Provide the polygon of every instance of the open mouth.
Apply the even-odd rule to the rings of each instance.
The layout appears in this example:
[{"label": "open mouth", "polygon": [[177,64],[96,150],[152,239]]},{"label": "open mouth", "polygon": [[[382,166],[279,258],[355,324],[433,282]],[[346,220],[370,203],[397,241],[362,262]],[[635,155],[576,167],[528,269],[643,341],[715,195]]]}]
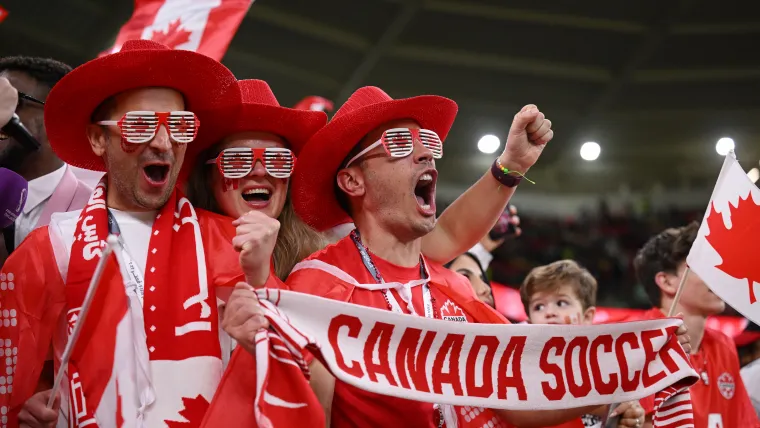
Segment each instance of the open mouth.
[{"label": "open mouth", "polygon": [[164,184],[167,180],[169,171],[169,165],[165,164],[152,164],[144,167],[143,170],[146,178],[150,184],[155,185],[160,185]]},{"label": "open mouth", "polygon": [[419,178],[414,189],[414,195],[419,206],[424,212],[434,211],[435,187],[437,173],[433,169],[422,174]]},{"label": "open mouth", "polygon": [[257,187],[243,190],[242,197],[247,203],[252,204],[264,204],[268,203],[271,198],[272,194],[271,190],[267,188]]},{"label": "open mouth", "polygon": [[0,132],[0,141],[9,139],[10,137],[10,136],[2,132]]}]

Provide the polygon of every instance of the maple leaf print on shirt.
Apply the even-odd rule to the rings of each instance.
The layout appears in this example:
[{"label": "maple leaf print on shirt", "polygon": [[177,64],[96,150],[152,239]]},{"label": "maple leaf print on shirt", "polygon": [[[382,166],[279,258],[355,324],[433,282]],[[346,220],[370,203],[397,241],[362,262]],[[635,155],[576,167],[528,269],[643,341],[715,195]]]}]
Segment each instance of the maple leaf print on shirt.
[{"label": "maple leaf print on shirt", "polygon": [[745,199],[740,198],[737,207],[733,207],[729,202],[729,209],[731,221],[731,229],[726,229],[722,214],[718,213],[713,202],[707,221],[709,232],[705,237],[712,247],[718,252],[722,259],[722,263],[714,267],[737,279],[747,279],[749,288],[749,300],[751,304],[757,302],[753,286],[753,282],[760,282],[760,264],[753,248],[760,239],[760,205],[756,204],[749,193]]},{"label": "maple leaf print on shirt", "polygon": [[150,40],[163,44],[172,49],[175,49],[176,47],[189,42],[191,33],[183,28],[181,20],[178,18],[170,23],[168,27],[165,31],[153,31],[151,35]]},{"label": "maple leaf print on shirt", "polygon": [[199,395],[195,398],[182,397],[184,408],[178,414],[189,422],[184,422],[165,420],[168,428],[199,428],[204,417],[209,408],[210,404],[202,395]]}]

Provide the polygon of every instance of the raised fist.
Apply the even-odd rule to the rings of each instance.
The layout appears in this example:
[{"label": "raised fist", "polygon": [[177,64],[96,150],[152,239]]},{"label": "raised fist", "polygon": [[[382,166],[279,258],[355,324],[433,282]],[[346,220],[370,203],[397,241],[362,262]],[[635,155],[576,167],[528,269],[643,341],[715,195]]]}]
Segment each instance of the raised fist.
[{"label": "raised fist", "polygon": [[507,168],[524,174],[535,164],[546,144],[553,138],[554,133],[551,128],[552,124],[536,106],[531,104],[524,107],[514,117],[503,153],[500,157],[501,164]]},{"label": "raised fist", "polygon": [[253,287],[263,287],[270,273],[270,262],[280,226],[278,221],[257,210],[252,210],[233,222],[236,227],[236,235],[232,241],[233,247],[240,252],[240,265],[246,277],[246,281]]}]

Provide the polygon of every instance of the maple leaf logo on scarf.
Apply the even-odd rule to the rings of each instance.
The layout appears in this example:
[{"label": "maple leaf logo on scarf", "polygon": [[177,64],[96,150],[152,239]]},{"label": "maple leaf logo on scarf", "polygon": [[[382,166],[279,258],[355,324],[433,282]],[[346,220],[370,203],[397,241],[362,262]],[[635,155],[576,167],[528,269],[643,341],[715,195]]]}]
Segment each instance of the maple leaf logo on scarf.
[{"label": "maple leaf logo on scarf", "polygon": [[174,49],[183,44],[189,42],[191,33],[183,28],[181,20],[179,18],[170,23],[168,27],[165,31],[153,31],[151,35],[150,40],[163,44],[172,49]]},{"label": "maple leaf logo on scarf", "polygon": [[463,322],[467,322],[465,315],[461,308],[454,304],[451,300],[447,300],[445,304],[441,308],[440,312],[442,320]]},{"label": "maple leaf logo on scarf", "polygon": [[729,202],[729,207],[731,222],[731,229],[726,229],[722,214],[717,212],[713,203],[707,222],[710,233],[704,236],[710,244],[720,255],[722,259],[722,263],[716,267],[727,274],[738,279],[747,279],[749,288],[749,301],[752,305],[757,300],[754,292],[753,283],[760,282],[760,267],[753,251],[748,250],[760,237],[760,206],[750,199],[752,195],[748,195],[744,200],[740,198],[735,209]]},{"label": "maple leaf logo on scarf", "polygon": [[210,404],[202,395],[198,395],[196,398],[183,397],[182,400],[185,408],[178,413],[181,416],[188,421],[186,422],[164,420],[168,428],[194,428],[199,427],[210,405]]}]

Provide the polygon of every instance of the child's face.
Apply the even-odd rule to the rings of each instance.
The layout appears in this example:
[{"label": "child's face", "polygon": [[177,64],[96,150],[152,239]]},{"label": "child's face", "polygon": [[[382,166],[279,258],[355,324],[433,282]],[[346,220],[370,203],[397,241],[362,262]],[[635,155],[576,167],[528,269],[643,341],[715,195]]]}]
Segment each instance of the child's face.
[{"label": "child's face", "polygon": [[584,311],[581,301],[576,295],[571,285],[564,284],[559,287],[549,291],[539,292],[535,293],[531,298],[528,307],[529,311],[528,315],[530,323],[535,324],[579,324],[588,325],[593,324],[593,317],[596,309],[592,306]]}]

